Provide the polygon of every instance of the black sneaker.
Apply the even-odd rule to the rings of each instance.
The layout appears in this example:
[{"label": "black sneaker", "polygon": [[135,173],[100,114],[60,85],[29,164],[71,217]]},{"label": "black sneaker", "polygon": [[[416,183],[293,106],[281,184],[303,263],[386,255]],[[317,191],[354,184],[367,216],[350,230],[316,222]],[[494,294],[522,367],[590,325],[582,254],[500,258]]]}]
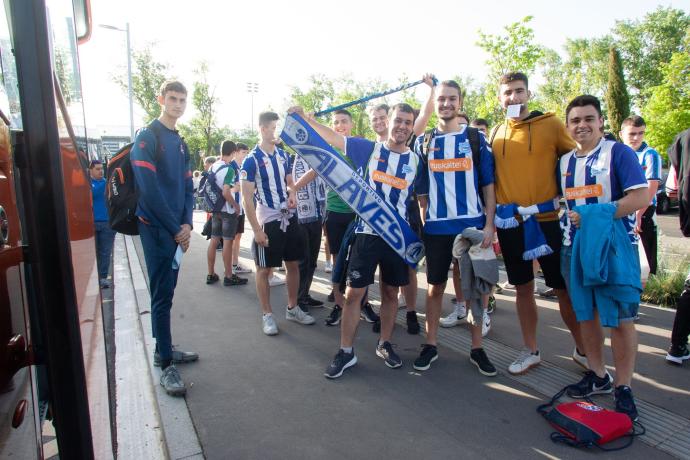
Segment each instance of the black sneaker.
[{"label": "black sneaker", "polygon": [[336,326],[340,323],[341,319],[342,309],[339,305],[336,304],[328,318],[325,319],[325,324],[328,326]]},{"label": "black sneaker", "polygon": [[368,302],[362,307],[360,315],[362,319],[369,323],[374,323],[379,320],[379,316],[374,311],[370,303]]},{"label": "black sneaker", "polygon": [[407,311],[406,316],[407,332],[410,334],[415,335],[420,332],[420,325],[417,316],[416,311]]},{"label": "black sneaker", "polygon": [[340,377],[343,373],[345,369],[355,365],[357,362],[357,358],[353,350],[351,353],[347,353],[341,349],[335,356],[333,360],[325,371],[324,375],[326,378],[333,379]]},{"label": "black sneaker", "polygon": [[[197,352],[189,352],[177,350],[173,347],[172,356],[172,364],[183,364],[196,361],[200,358]],[[154,367],[161,367],[161,360],[160,355],[158,351],[154,351]]]},{"label": "black sneaker", "polygon": [[172,396],[184,396],[186,393],[186,388],[184,382],[183,382],[179,373],[174,365],[171,365],[163,370],[160,380],[160,384],[165,389],[166,393]]},{"label": "black sneaker", "polygon": [[309,295],[304,301],[303,303],[310,307],[320,307],[324,306],[324,302],[321,301],[313,298]]},{"label": "black sneaker", "polygon": [[402,362],[401,358],[397,355],[393,349],[392,345],[387,341],[386,341],[381,344],[377,345],[376,351],[376,355],[383,359],[385,363],[388,367],[393,369],[398,368],[402,366]]},{"label": "black sneaker", "polygon": [[492,295],[489,296],[489,301],[487,311],[488,314],[490,315],[494,313],[496,308],[496,300],[494,296]]},{"label": "black sneaker", "polygon": [[483,348],[478,348],[476,349],[472,349],[470,355],[470,362],[474,364],[478,369],[481,374],[492,377],[497,375],[497,371],[493,364],[490,361]]},{"label": "black sneaker", "polygon": [[226,286],[233,286],[244,285],[248,283],[248,279],[246,278],[242,278],[238,276],[234,273],[230,278],[226,277],[224,277],[223,281],[223,285]]},{"label": "black sneaker", "polygon": [[666,360],[669,364],[678,365],[682,365],[684,361],[690,359],[690,351],[687,347],[687,345],[680,346],[676,346],[672,345],[669,350],[666,356]]},{"label": "black sneaker", "polygon": [[583,378],[577,383],[569,386],[566,392],[569,397],[577,399],[581,399],[598,394],[610,394],[613,390],[612,381],[608,373],[602,378],[598,377],[593,371],[589,370],[585,372],[585,373]]},{"label": "black sneaker", "polygon": [[335,297],[334,292],[332,289],[331,292],[328,294],[327,299],[329,302],[333,302],[335,301]]},{"label": "black sneaker", "polygon": [[208,285],[215,283],[219,281],[219,276],[215,273],[211,275],[207,275],[206,282],[207,286]]},{"label": "black sneaker", "polygon": [[422,371],[430,368],[432,362],[438,359],[437,347],[433,345],[427,344],[422,345],[422,350],[419,357],[415,360],[413,365],[414,369]]},{"label": "black sneaker", "polygon": [[634,422],[638,420],[639,416],[630,387],[626,385],[621,385],[616,387],[614,395],[615,403],[615,411],[626,414]]},{"label": "black sneaker", "polygon": [[380,318],[379,320],[375,321],[372,326],[372,332],[379,334],[381,330],[381,323]]}]

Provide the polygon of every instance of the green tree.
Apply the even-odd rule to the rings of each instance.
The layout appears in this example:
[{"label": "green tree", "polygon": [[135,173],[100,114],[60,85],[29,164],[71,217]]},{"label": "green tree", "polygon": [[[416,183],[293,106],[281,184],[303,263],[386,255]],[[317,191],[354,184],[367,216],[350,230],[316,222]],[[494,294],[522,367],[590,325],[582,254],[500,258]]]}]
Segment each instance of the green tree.
[{"label": "green tree", "polygon": [[661,75],[662,81],[660,85],[649,88],[646,92],[646,102],[642,110],[647,126],[646,140],[664,156],[675,135],[690,126],[690,32],[685,36],[684,45],[680,51],[673,53],[668,63],[661,65]]},{"label": "green tree", "polygon": [[[143,122],[147,124],[160,116],[161,109],[157,99],[161,85],[168,77],[169,68],[167,64],[156,61],[153,56],[151,50],[151,45],[150,45],[141,50],[134,50],[132,54],[133,58],[132,81],[132,91],[133,97],[137,104],[144,110],[145,114]],[[128,91],[128,81],[126,72],[117,74],[113,77],[115,82],[122,88],[126,94]]]},{"label": "green tree", "polygon": [[609,64],[608,71],[609,81],[605,98],[608,111],[608,118],[610,130],[617,136],[618,136],[622,122],[630,114],[630,99],[627,91],[620,54],[615,47],[611,47],[609,53]]}]

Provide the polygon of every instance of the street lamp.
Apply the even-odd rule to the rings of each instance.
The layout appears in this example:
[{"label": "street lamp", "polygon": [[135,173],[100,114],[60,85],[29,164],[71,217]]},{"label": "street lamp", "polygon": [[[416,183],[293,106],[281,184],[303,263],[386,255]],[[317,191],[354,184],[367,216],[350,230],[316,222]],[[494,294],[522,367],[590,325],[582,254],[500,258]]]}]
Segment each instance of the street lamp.
[{"label": "street lamp", "polygon": [[131,56],[130,27],[127,21],[125,30],[111,25],[101,24],[98,26],[106,29],[124,32],[126,33],[127,55],[128,90],[129,105],[130,133],[131,139],[133,142],[135,135],[133,105],[132,69]]},{"label": "street lamp", "polygon": [[250,93],[251,97],[251,127],[253,133],[254,131],[254,102],[253,104],[254,98],[254,94],[258,93],[259,88],[259,84],[255,82],[248,82],[246,83],[247,87],[247,91]]}]

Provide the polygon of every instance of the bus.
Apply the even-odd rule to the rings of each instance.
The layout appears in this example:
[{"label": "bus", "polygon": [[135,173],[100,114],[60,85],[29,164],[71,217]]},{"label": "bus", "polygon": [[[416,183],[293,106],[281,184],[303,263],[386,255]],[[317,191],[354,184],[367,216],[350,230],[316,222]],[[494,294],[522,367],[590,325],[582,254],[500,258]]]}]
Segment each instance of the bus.
[{"label": "bus", "polygon": [[[96,264],[91,192],[87,163],[99,146],[88,146],[80,77],[78,46],[89,39],[91,28],[89,0],[4,0],[0,11],[0,237],[0,458],[45,458],[56,454],[65,459],[115,458],[116,454],[112,403],[109,394],[102,307]],[[58,452],[44,452],[42,435],[48,427],[54,434]]]}]

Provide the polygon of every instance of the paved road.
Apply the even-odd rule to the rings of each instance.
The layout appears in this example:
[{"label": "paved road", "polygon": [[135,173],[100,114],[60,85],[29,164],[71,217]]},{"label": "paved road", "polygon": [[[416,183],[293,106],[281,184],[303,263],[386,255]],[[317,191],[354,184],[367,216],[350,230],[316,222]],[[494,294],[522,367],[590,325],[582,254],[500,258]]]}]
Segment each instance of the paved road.
[{"label": "paved road", "polygon": [[[328,381],[321,375],[338,347],[339,328],[328,328],[322,324],[330,309],[313,309],[317,325],[303,326],[284,320],[285,287],[272,288],[273,303],[281,332],[276,338],[261,334],[260,317],[252,275],[248,286],[228,288],[221,285],[206,286],[205,240],[195,233],[191,250],[184,259],[173,311],[173,342],[200,351],[201,361],[180,368],[190,388],[186,400],[207,458],[303,458],[442,458],[446,456],[490,458],[580,458],[587,454],[553,443],[547,438],[551,428],[534,412],[537,405],[545,401],[553,386],[550,374],[576,379],[580,369],[568,358],[573,349],[554,302],[540,299],[540,341],[545,364],[528,378],[513,378],[501,366],[498,378],[483,378],[468,361],[468,350],[454,345],[470,337],[465,326],[443,331],[448,339],[440,349],[440,358],[431,370],[420,374],[410,367],[424,338],[410,335],[397,326],[394,340],[405,365],[399,370],[390,370],[373,354],[377,338],[366,323],[361,322],[355,347],[360,363],[337,381]],[[663,364],[673,313],[661,309],[645,308],[639,329],[641,345],[634,388],[638,397],[674,418],[678,431],[690,426],[690,365],[680,369]],[[520,346],[513,292],[498,296],[498,306],[486,346],[492,350],[506,350],[511,357]],[[666,453],[637,441],[632,448],[616,455],[634,458],[664,458]],[[326,299],[327,279],[320,266],[314,286],[315,297]],[[244,237],[241,258],[251,266],[249,250],[250,235]],[[443,308],[450,310],[449,294]],[[427,287],[421,282],[420,296]],[[611,404],[606,397],[601,404]]]}]

